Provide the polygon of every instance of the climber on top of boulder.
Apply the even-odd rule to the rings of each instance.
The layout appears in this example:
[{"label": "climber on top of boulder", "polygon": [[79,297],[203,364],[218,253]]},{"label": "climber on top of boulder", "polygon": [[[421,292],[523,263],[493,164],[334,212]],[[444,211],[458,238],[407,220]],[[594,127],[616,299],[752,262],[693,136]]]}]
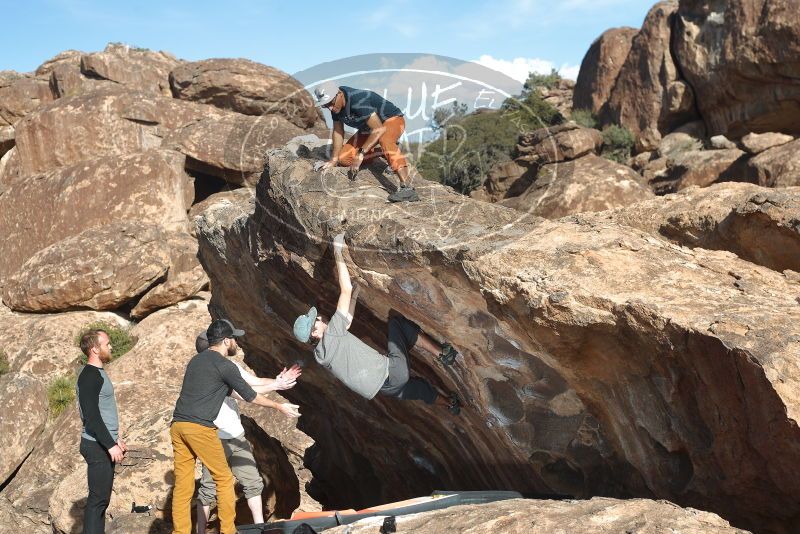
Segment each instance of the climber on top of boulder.
[{"label": "climber on top of boulder", "polygon": [[[378,156],[374,149],[378,145],[391,168],[397,175],[400,182],[400,187],[387,198],[391,202],[419,201],[419,197],[411,184],[407,161],[397,144],[405,129],[405,122],[402,111],[394,104],[372,91],[344,86],[337,87],[332,85],[328,87],[317,87],[314,92],[318,106],[329,110],[333,121],[331,159],[322,166],[323,170],[340,165],[350,167],[351,172],[357,172],[364,159],[371,159]],[[358,129],[356,133],[343,145],[345,125]]]},{"label": "climber on top of boulder", "polygon": [[418,325],[402,316],[390,317],[388,324],[388,351],[386,355],[380,353],[349,332],[360,288],[357,284],[353,287],[343,253],[347,247],[344,241],[344,234],[338,234],[334,240],[335,269],[340,287],[340,293],[335,314],[329,321],[317,314],[316,308],[312,307],[307,314],[299,316],[294,323],[294,336],[303,343],[313,339],[316,344],[314,355],[316,360],[353,391],[368,399],[372,399],[377,393],[405,400],[421,400],[446,407],[456,416],[460,411],[460,401],[455,393],[441,394],[425,378],[409,377],[409,351],[416,346],[434,355],[438,354],[439,361],[446,365],[452,365],[459,353],[448,343],[439,344],[422,331]]}]

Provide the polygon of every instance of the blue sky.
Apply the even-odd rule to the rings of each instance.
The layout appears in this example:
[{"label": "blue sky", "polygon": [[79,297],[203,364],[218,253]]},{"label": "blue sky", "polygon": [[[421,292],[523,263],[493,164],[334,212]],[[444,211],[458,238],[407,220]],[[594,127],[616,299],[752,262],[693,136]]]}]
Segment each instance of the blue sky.
[{"label": "blue sky", "polygon": [[[30,71],[59,52],[70,48],[89,52],[103,49],[108,42],[122,42],[136,46],[168,51],[183,59],[196,60],[214,57],[244,57],[294,73],[320,63],[352,55],[380,52],[405,52],[437,54],[467,60],[477,60],[517,78],[528,70],[548,70],[551,64],[573,78],[589,44],[606,29],[619,26],[639,27],[653,1],[631,0],[500,0],[495,2],[398,0],[390,2],[281,2],[269,0],[181,1],[148,1],[31,0],[3,2],[3,29],[0,33],[0,69]],[[363,3],[370,7],[352,7]]]}]

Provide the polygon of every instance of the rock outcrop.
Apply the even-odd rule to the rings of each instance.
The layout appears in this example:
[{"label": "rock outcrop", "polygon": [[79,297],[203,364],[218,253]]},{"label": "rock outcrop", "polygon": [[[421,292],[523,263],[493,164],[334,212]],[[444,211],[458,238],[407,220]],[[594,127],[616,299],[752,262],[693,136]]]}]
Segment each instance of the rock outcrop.
[{"label": "rock outcrop", "polygon": [[22,74],[11,71],[0,71],[0,126],[12,126],[23,117],[41,105],[52,100],[53,98],[47,81],[32,76],[28,74]]},{"label": "rock outcrop", "polygon": [[781,187],[800,186],[800,139],[765,150],[747,162],[749,170],[749,180],[766,187]]},{"label": "rock outcrop", "polygon": [[608,100],[615,84],[619,73],[630,51],[633,38],[639,31],[634,28],[625,27],[611,29],[606,31],[592,43],[582,61],[573,94],[573,109],[589,110],[594,115],[598,115]]},{"label": "rock outcrop", "polygon": [[671,156],[666,158],[664,170],[655,174],[650,184],[654,191],[659,194],[675,192],[693,186],[705,187],[717,182],[732,181],[748,181],[747,158],[744,152],[735,148],[718,150],[694,150],[678,151]]},{"label": "rock outcrop", "polygon": [[628,167],[592,154],[588,154],[575,160],[545,165],[539,170],[533,182],[521,195],[503,200],[502,204],[531,214],[551,219],[555,219],[576,213],[600,211],[629,205],[653,197],[652,191],[644,184],[641,176]]},{"label": "rock outcrop", "polygon": [[185,63],[175,68],[170,74],[170,82],[172,93],[176,98],[210,104],[247,115],[280,115],[298,127],[306,128],[321,124],[323,119],[315,106],[310,95],[300,83],[286,73],[272,67],[244,59],[210,59],[201,61]]},{"label": "rock outcrop", "polygon": [[4,483],[32,450],[34,441],[42,430],[46,421],[47,407],[47,397],[44,385],[38,380],[30,375],[18,373],[10,373],[0,377],[0,402],[4,409],[0,413],[0,486]]},{"label": "rock outcrop", "polygon": [[481,186],[470,193],[470,197],[479,200],[490,202],[497,202],[501,200],[505,197],[509,190],[528,170],[526,167],[521,166],[513,161],[508,161],[497,164],[490,170],[488,175]]},{"label": "rock outcrop", "polygon": [[783,145],[795,139],[790,135],[772,132],[759,134],[751,133],[745,136],[740,140],[743,150],[753,154],[758,154],[771,148]]},{"label": "rock outcrop", "polygon": [[[298,387],[286,395],[304,405],[304,430],[319,442],[306,463],[315,476],[309,493],[328,506],[371,504],[427,493],[436,487],[505,488],[531,493],[657,497],[719,513],[739,526],[778,531],[792,530],[800,516],[796,498],[800,405],[799,343],[793,327],[800,321],[799,282],[782,274],[736,257],[732,252],[685,248],[632,227],[583,215],[554,221],[533,218],[507,208],[465,199],[435,184],[420,193],[426,202],[389,206],[375,176],[366,169],[350,182],[342,170],[314,174],[311,159],[274,149],[254,200],[208,208],[199,219],[200,257],[214,287],[212,306],[255,334],[245,342],[249,365],[257,369],[294,356],[310,362]],[[385,343],[386,320],[391,310],[402,312],[435,338],[454,340],[464,355],[451,370],[440,369],[428,355],[412,353],[411,371],[460,394],[466,405],[458,421],[435,408],[383,398],[363,402],[312,361],[309,347],[297,344],[290,332],[294,318],[315,303],[322,313],[333,311],[338,294],[328,242],[338,231],[348,231],[353,276],[364,286],[352,332],[378,348]]]},{"label": "rock outcrop", "polygon": [[600,132],[594,129],[581,127],[573,122],[563,124],[547,128],[538,129],[532,132],[520,135],[515,152],[515,162],[529,166],[548,164],[575,159],[598,150],[602,144],[603,140]]},{"label": "rock outcrop", "polygon": [[13,275],[6,279],[3,289],[3,302],[15,311],[38,312],[54,312],[80,308],[99,310],[115,310],[140,296],[165,275],[170,266],[170,254],[166,237],[158,226],[129,221],[120,221],[98,228],[92,228],[54,244],[36,253]]},{"label": "rock outcrop", "polygon": [[[654,534],[670,532],[683,533],[747,534],[747,531],[732,527],[729,523],[714,514],[691,509],[683,509],[667,501],[654,501],[642,499],[618,500],[598,497],[585,501],[545,501],[516,499],[481,505],[464,505],[436,511],[400,517],[396,519],[397,532],[408,534],[425,534],[435,532],[457,532],[461,534],[481,534],[491,532],[510,534],[546,534],[559,533],[582,534],[608,534],[629,533]],[[384,517],[366,519],[350,525],[330,529],[330,534],[381,534]]]},{"label": "rock outcrop", "polygon": [[696,92],[697,105],[711,135],[722,134],[737,138],[750,132],[778,132],[800,134],[800,86],[797,82],[800,72],[797,59],[800,54],[800,15],[795,1],[734,0],[726,2],[710,2],[699,0],[682,0],[678,9],[674,37],[674,49],[683,74]]}]

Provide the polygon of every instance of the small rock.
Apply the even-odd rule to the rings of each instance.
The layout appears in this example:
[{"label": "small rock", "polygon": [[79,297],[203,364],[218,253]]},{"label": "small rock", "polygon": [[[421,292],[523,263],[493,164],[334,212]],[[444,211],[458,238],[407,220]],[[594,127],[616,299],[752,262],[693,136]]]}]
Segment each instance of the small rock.
[{"label": "small rock", "polygon": [[736,149],[738,146],[723,135],[717,135],[710,138],[710,146],[715,149]]}]

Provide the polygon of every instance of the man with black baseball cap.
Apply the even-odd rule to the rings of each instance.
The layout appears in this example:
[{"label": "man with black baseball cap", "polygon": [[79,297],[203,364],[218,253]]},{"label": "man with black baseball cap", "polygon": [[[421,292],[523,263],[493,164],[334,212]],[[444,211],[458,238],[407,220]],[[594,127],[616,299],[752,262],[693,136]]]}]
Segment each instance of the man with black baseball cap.
[{"label": "man with black baseball cap", "polygon": [[191,530],[191,517],[190,506],[195,487],[194,470],[197,457],[208,468],[216,485],[221,534],[232,534],[236,533],[234,480],[214,424],[224,399],[233,390],[245,401],[272,408],[289,417],[299,417],[298,406],[287,403],[276,403],[259,394],[244,380],[235,364],[224,356],[234,356],[238,350],[236,338],[245,335],[244,331],[236,328],[227,320],[214,320],[206,331],[210,348],[195,355],[187,365],[181,390],[174,412],[170,433],[174,451],[174,463],[175,483],[172,506],[173,534],[189,534]]}]

